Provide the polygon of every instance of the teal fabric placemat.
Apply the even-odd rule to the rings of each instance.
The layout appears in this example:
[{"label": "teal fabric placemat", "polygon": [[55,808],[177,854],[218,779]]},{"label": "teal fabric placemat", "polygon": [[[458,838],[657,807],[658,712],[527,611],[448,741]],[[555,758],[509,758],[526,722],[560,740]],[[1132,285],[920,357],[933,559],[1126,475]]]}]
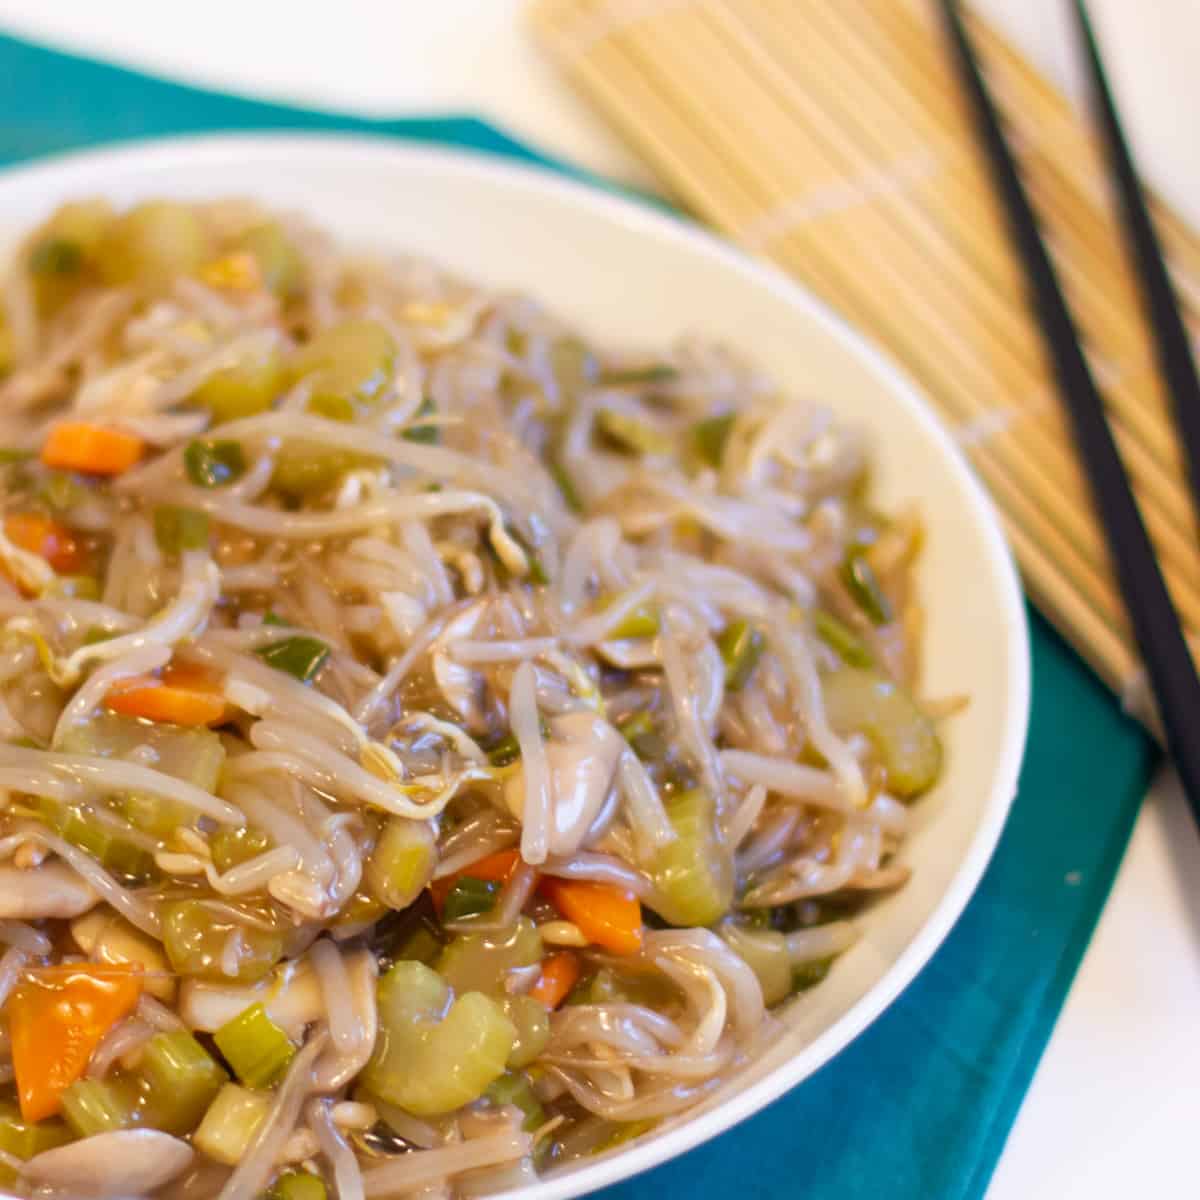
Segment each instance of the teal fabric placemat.
[{"label": "teal fabric placemat", "polygon": [[[665,1193],[700,1200],[776,1200],[803,1195],[818,1200],[969,1200],[982,1196],[1111,885],[1156,756],[1151,744],[1077,658],[1036,614],[1031,613],[1034,664],[1032,728],[1018,796],[1008,826],[980,889],[943,947],[914,983],[868,1031],[810,1080],[744,1124],[674,1162],[601,1193],[605,1200],[656,1200]],[[0,164],[101,142],[179,133],[266,129],[347,131],[446,143],[569,171],[486,124],[468,117],[421,118],[376,122],[261,103],[180,86],[0,37]]]}]

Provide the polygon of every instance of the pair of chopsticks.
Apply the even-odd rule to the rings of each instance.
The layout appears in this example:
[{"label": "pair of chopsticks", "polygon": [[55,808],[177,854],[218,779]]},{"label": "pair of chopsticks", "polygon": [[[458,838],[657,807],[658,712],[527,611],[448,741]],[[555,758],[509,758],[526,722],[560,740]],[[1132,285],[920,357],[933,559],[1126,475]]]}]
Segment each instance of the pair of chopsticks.
[{"label": "pair of chopsticks", "polygon": [[[1200,826],[1200,681],[1104,412],[1104,407],[998,115],[963,23],[959,0],[940,0],[947,32],[1016,248],[1021,259],[1043,338],[1070,419],[1094,505],[1100,518],[1118,583],[1157,706],[1167,748],[1176,765],[1193,817]],[[1083,0],[1070,0],[1091,82],[1092,97],[1120,207],[1127,248],[1135,266],[1146,315],[1152,329],[1159,367],[1171,395],[1175,420],[1187,456],[1194,498],[1200,504],[1200,383],[1177,300],[1131,158]]]}]

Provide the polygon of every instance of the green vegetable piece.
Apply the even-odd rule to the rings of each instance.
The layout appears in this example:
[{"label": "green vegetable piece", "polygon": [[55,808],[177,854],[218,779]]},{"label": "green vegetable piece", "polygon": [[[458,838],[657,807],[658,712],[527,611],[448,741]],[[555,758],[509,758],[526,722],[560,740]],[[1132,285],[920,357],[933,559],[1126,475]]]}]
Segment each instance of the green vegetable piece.
[{"label": "green vegetable piece", "polygon": [[831,614],[821,609],[815,609],[812,614],[814,629],[818,637],[836,653],[848,665],[856,667],[871,667],[874,661],[871,652],[864,642],[848,627]]},{"label": "green vegetable piece", "polygon": [[904,689],[879,671],[846,667],[822,677],[824,708],[830,725],[841,737],[861,731],[871,742],[887,775],[887,788],[902,798],[908,799],[919,795],[935,783],[941,771],[942,747],[933,724]]},{"label": "green vegetable piece", "polygon": [[783,1001],[793,991],[793,966],[784,935],[776,931],[743,928],[726,921],[719,931],[724,940],[753,970],[762,988],[764,1001],[769,1007]]},{"label": "green vegetable piece", "polygon": [[153,287],[162,286],[175,276],[194,272],[204,263],[209,251],[208,240],[198,215],[187,205],[166,201],[152,201],[134,207],[112,221],[101,235],[95,248],[95,261],[101,274],[107,282],[118,284],[134,282]]},{"label": "green vegetable piece", "polygon": [[355,454],[306,442],[290,442],[278,453],[271,481],[271,486],[293,500],[303,500],[330,490],[345,474],[366,464],[369,460]]},{"label": "green vegetable piece", "polygon": [[892,607],[867,559],[861,554],[850,554],[844,561],[839,571],[839,575],[849,594],[875,626],[884,625],[893,619]]},{"label": "green vegetable piece", "polygon": [[252,1005],[217,1030],[213,1036],[216,1045],[241,1082],[249,1087],[257,1089],[267,1088],[280,1078],[295,1055],[296,1048],[284,1032],[269,1017],[262,1002]]},{"label": "green vegetable piece", "polygon": [[179,1136],[190,1133],[196,1126],[228,1077],[225,1071],[199,1042],[188,1032],[179,1030],[157,1034],[145,1045],[137,1069],[145,1084],[147,1116],[155,1127]]},{"label": "green vegetable piece", "polygon": [[[253,982],[269,973],[283,955],[284,939],[282,934],[215,913],[200,900],[188,899],[166,903],[160,910],[163,926],[163,943],[172,966],[179,974],[224,982]],[[235,974],[227,975],[223,965],[226,942],[233,932],[239,933],[241,948]]]},{"label": "green vegetable piece", "polygon": [[113,828],[102,823],[92,808],[84,804],[74,804],[48,797],[38,797],[37,806],[44,821],[67,841],[83,850],[116,874],[143,881],[151,878],[157,873],[153,858],[146,850],[122,838]]},{"label": "green vegetable piece", "polygon": [[378,982],[379,1035],[374,1053],[362,1076],[365,1087],[383,1100],[419,1117],[429,1117],[451,1112],[479,1098],[493,1081],[503,1074],[517,1033],[497,1002],[476,991],[454,997],[448,984],[436,973],[418,962],[406,961],[395,963]]},{"label": "green vegetable piece", "polygon": [[71,1132],[61,1120],[51,1118],[37,1122],[26,1121],[21,1115],[18,1106],[10,1101],[1,1101],[0,1106],[0,1150],[22,1160],[26,1160],[38,1154],[65,1144],[73,1139]]},{"label": "green vegetable piece", "polygon": [[90,494],[89,490],[77,475],[67,471],[51,470],[46,472],[39,482],[35,494],[53,513],[67,513],[88,498]]},{"label": "green vegetable piece", "polygon": [[645,737],[651,735],[655,732],[655,725],[653,717],[648,710],[640,710],[626,715],[616,723],[618,731],[632,744]]},{"label": "green vegetable piece", "polygon": [[644,455],[663,456],[670,454],[672,450],[671,440],[650,424],[626,413],[602,408],[595,415],[595,426],[597,431],[613,448],[622,452]]},{"label": "green vegetable piece", "polygon": [[197,510],[171,505],[165,505],[154,508],[154,530],[156,542],[164,554],[175,556],[187,551],[207,548],[209,541],[209,519],[206,513]]},{"label": "green vegetable piece", "polygon": [[408,426],[402,433],[402,437],[407,441],[423,444],[437,444],[440,440],[440,428],[435,424],[420,424],[417,419],[432,415],[437,411],[432,399],[426,395],[422,401],[414,417],[414,423]]},{"label": "green vegetable piece", "polygon": [[395,359],[395,345],[387,329],[376,321],[351,317],[323,330],[298,352],[294,364],[295,378],[312,376],[311,411],[347,412],[348,416],[334,419],[350,419],[365,412],[382,398],[392,381]]},{"label": "green vegetable piece", "polygon": [[269,1200],[327,1200],[327,1191],[323,1180],[314,1173],[301,1170],[290,1170],[281,1174],[276,1180],[269,1193]]},{"label": "green vegetable piece", "polygon": [[664,802],[667,815],[677,837],[658,851],[653,873],[658,896],[656,912],[672,925],[686,927],[711,925],[727,912],[732,905],[734,882],[731,858],[719,835],[714,801],[705,789],[695,788],[669,798]]},{"label": "green vegetable piece", "polygon": [[718,638],[717,645],[725,667],[727,688],[731,691],[740,690],[748,681],[762,656],[766,643],[764,635],[744,620],[738,619],[730,623]]},{"label": "green vegetable piece", "polygon": [[599,365],[595,357],[582,341],[573,337],[560,337],[553,342],[549,351],[550,367],[560,394],[569,401],[577,397],[579,393],[595,383],[599,374]]},{"label": "green vegetable piece", "polygon": [[726,445],[736,419],[736,414],[728,413],[702,420],[691,427],[691,436],[694,450],[700,459],[714,469],[719,468],[723,460]]},{"label": "green vegetable piece", "polygon": [[300,254],[278,222],[269,221],[246,230],[237,240],[236,248],[254,256],[265,286],[281,298],[289,299],[303,288],[304,263]]},{"label": "green vegetable piece", "polygon": [[[653,637],[658,634],[660,627],[660,616],[657,608],[649,604],[642,604],[630,611],[618,624],[608,631],[607,637],[613,639],[627,639]],[[599,609],[605,610],[612,606],[619,598],[615,593],[600,597],[598,603]]]},{"label": "green vegetable piece", "polygon": [[437,858],[436,840],[432,827],[426,822],[393,816],[387,821],[364,867],[364,876],[373,893],[391,909],[404,910],[415,900],[431,879]]},{"label": "green vegetable piece", "polygon": [[557,460],[552,460],[547,464],[547,469],[561,493],[565,504],[569,511],[578,514],[584,511],[584,502],[573,480],[563,464]]},{"label": "green vegetable piece", "polygon": [[183,455],[186,473],[193,484],[206,488],[222,487],[234,482],[244,474],[246,467],[244,452],[240,442],[228,440],[195,440],[188,444]]},{"label": "green vegetable piece", "polygon": [[210,412],[215,425],[267,411],[288,385],[288,374],[280,355],[272,353],[257,359],[249,359],[218,371],[207,378],[193,393],[189,402]]},{"label": "green vegetable piece", "polygon": [[644,367],[621,369],[612,369],[601,372],[599,381],[602,385],[615,387],[662,384],[675,381],[679,375],[678,369],[668,364],[655,364]]},{"label": "green vegetable piece", "polygon": [[520,917],[511,928],[501,931],[483,931],[458,934],[444,950],[437,964],[438,972],[457,993],[476,991],[498,995],[507,995],[505,985],[511,971],[540,963],[543,955],[543,946],[540,934],[528,917]]},{"label": "green vegetable piece", "polygon": [[528,995],[503,996],[501,1003],[505,1014],[512,1023],[516,1031],[516,1038],[507,1061],[508,1067],[518,1069],[531,1065],[546,1050],[550,1037],[550,1014],[546,1006]]},{"label": "green vegetable piece", "polygon": [[501,738],[488,750],[488,760],[491,765],[498,767],[508,766],[515,762],[520,756],[520,748],[518,740],[514,734],[508,733]]},{"label": "green vegetable piece", "polygon": [[237,827],[223,826],[210,835],[209,846],[214,866],[220,874],[269,850],[273,844],[271,838],[262,830],[248,826]]},{"label": "green vegetable piece", "polygon": [[272,1108],[272,1098],[270,1093],[252,1091],[231,1083],[225,1083],[217,1094],[203,1118],[192,1139],[196,1148],[216,1161],[234,1167],[242,1158]]},{"label": "green vegetable piece", "polygon": [[498,1107],[512,1105],[518,1108],[525,1116],[521,1127],[527,1132],[532,1132],[545,1123],[546,1117],[544,1109],[534,1093],[528,1077],[521,1071],[509,1070],[489,1085],[484,1094],[490,1103]]},{"label": "green vegetable piece", "polygon": [[76,242],[68,238],[51,234],[38,241],[32,246],[29,257],[29,268],[34,274],[56,276],[73,276],[81,270],[84,259],[82,247]]},{"label": "green vegetable piece", "polygon": [[329,649],[326,644],[315,638],[303,635],[297,635],[261,648],[256,651],[259,657],[269,665],[288,674],[303,683],[309,683],[316,677],[329,655]]},{"label": "green vegetable piece", "polygon": [[793,975],[793,990],[798,991],[808,990],[825,979],[829,972],[833,961],[832,956],[813,960],[795,967]]},{"label": "green vegetable piece", "polygon": [[464,875],[457,880],[446,897],[443,909],[443,918],[448,924],[490,911],[500,888],[499,882],[478,879]]},{"label": "green vegetable piece", "polygon": [[[0,466],[8,466],[28,462],[33,456],[34,452],[10,447],[0,447]],[[0,362],[0,371],[5,367]]]},{"label": "green vegetable piece", "polygon": [[130,1081],[117,1077],[104,1080],[83,1078],[70,1085],[63,1093],[61,1099],[63,1117],[71,1132],[81,1138],[128,1128],[138,1123],[138,1100],[135,1088]]}]

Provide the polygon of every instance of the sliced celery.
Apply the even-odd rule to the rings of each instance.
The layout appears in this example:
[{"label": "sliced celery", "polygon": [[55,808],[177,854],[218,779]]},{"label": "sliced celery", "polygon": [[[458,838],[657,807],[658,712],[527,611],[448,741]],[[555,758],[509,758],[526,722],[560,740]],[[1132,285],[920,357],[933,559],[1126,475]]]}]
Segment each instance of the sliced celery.
[{"label": "sliced celery", "polygon": [[254,415],[268,410],[276,399],[287,388],[288,378],[286,370],[278,355],[270,354],[261,358],[244,361],[216,372],[201,384],[192,395],[189,402],[209,411],[214,425]]},{"label": "sliced celery", "polygon": [[364,867],[364,875],[374,894],[392,910],[406,909],[429,883],[437,858],[435,834],[429,823],[396,816],[387,821]]},{"label": "sliced celery", "polygon": [[795,991],[801,991],[808,990],[824,980],[828,974],[833,961],[832,957],[811,960],[795,967],[793,974],[793,987]]},{"label": "sliced celery", "polygon": [[210,489],[225,486],[234,482],[244,474],[246,468],[245,455],[241,443],[232,440],[198,439],[187,444],[183,456],[185,470],[191,482],[197,486]]},{"label": "sliced celery", "polygon": [[693,445],[697,455],[708,465],[714,468],[720,468],[724,456],[725,448],[736,418],[733,412],[705,419],[692,426],[691,433]]},{"label": "sliced celery", "polygon": [[478,991],[504,995],[504,984],[512,970],[534,965],[541,961],[543,954],[542,938],[528,917],[520,917],[511,928],[503,931],[485,931],[460,934],[445,948],[437,964],[438,971],[457,992]]},{"label": "sliced celery", "polygon": [[188,1032],[180,1030],[157,1034],[144,1047],[138,1070],[146,1086],[146,1101],[148,1112],[155,1126],[173,1134],[182,1135],[194,1129],[228,1077],[225,1071],[199,1042]]},{"label": "sliced celery", "polygon": [[843,737],[855,732],[864,733],[874,747],[887,774],[887,787],[902,798],[914,797],[931,787],[941,773],[942,747],[934,726],[902,687],[878,671],[845,667],[822,677],[822,687],[826,716],[832,728]]},{"label": "sliced celery", "polygon": [[378,998],[380,1031],[375,1051],[361,1078],[369,1091],[417,1116],[433,1116],[452,1111],[480,1097],[503,1072],[517,1033],[497,1002],[476,991],[454,998],[449,986],[436,973],[418,962],[397,962],[379,981]]},{"label": "sliced celery", "polygon": [[325,643],[315,638],[302,635],[297,635],[261,648],[256,653],[267,664],[292,676],[301,682],[308,683],[317,675],[329,655],[329,648]]},{"label": "sliced celery", "polygon": [[209,847],[214,866],[222,874],[234,867],[271,849],[272,840],[264,831],[248,826],[237,827],[223,826],[209,836]]},{"label": "sliced celery", "polygon": [[855,602],[875,625],[884,625],[893,619],[892,607],[867,559],[860,553],[852,553],[844,560],[839,573],[841,580]]},{"label": "sliced celery", "polygon": [[62,1113],[67,1125],[75,1135],[82,1138],[132,1127],[138,1122],[138,1100],[136,1086],[132,1081],[117,1076],[106,1079],[79,1079],[66,1088],[61,1097]]},{"label": "sliced celery", "polygon": [[[266,975],[283,955],[284,941],[282,933],[262,929],[249,923],[236,922],[230,917],[218,917],[200,900],[186,899],[162,905],[163,943],[173,968],[181,974],[225,982],[234,979],[244,982],[252,982]],[[240,944],[235,974],[229,975],[224,968],[225,949],[230,937],[236,932]]]},{"label": "sliced celery", "polygon": [[523,1129],[531,1133],[545,1123],[546,1117],[544,1109],[534,1093],[528,1077],[521,1071],[509,1070],[489,1085],[484,1094],[489,1101],[498,1107],[513,1105],[524,1114]]},{"label": "sliced celery", "polygon": [[550,1038],[550,1014],[545,1005],[526,994],[502,997],[501,1004],[506,1015],[516,1029],[516,1038],[506,1064],[511,1068],[522,1068],[534,1062],[545,1050]]},{"label": "sliced celery", "polygon": [[391,383],[395,358],[395,345],[390,334],[380,323],[366,319],[350,318],[323,330],[298,352],[294,365],[295,376],[312,378],[311,409],[328,415],[339,414],[335,419],[352,419],[379,401]]},{"label": "sliced celery", "polygon": [[37,804],[43,820],[67,841],[86,851],[101,864],[119,875],[132,879],[147,880],[156,875],[156,868],[152,855],[142,848],[119,836],[117,832],[101,822],[90,808],[46,797],[38,797]]},{"label": "sliced celery", "polygon": [[0,1150],[23,1160],[73,1140],[71,1132],[61,1120],[49,1119],[36,1122],[26,1121],[21,1115],[17,1104],[4,1100],[0,1105]]},{"label": "sliced celery", "polygon": [[686,927],[710,925],[727,912],[732,904],[734,882],[731,857],[719,838],[714,800],[704,789],[696,788],[669,798],[665,803],[667,815],[677,836],[658,852],[653,874],[658,898],[650,903],[669,924]]},{"label": "sliced celery", "polygon": [[196,1148],[216,1161],[233,1167],[241,1160],[271,1108],[272,1101],[270,1093],[252,1091],[231,1083],[225,1083],[221,1088],[202,1119],[192,1139]]},{"label": "sliced celery", "polygon": [[813,627],[818,637],[836,653],[847,665],[855,667],[872,667],[873,657],[870,650],[862,640],[848,627],[831,614],[821,609],[814,609],[813,614]]},{"label": "sliced celery", "polygon": [[283,1031],[270,1019],[262,1003],[256,1003],[218,1029],[213,1035],[215,1043],[242,1083],[257,1089],[269,1087],[281,1076],[294,1056],[296,1048]]},{"label": "sliced celery", "polygon": [[770,1007],[785,999],[793,991],[793,967],[784,935],[776,931],[742,928],[729,922],[724,924],[720,930],[721,935],[729,945],[753,970],[762,988],[764,1002]]},{"label": "sliced celery", "polygon": [[153,515],[155,540],[162,552],[170,556],[177,556],[188,550],[205,549],[209,543],[210,525],[208,515],[201,511],[173,505],[155,507]]}]

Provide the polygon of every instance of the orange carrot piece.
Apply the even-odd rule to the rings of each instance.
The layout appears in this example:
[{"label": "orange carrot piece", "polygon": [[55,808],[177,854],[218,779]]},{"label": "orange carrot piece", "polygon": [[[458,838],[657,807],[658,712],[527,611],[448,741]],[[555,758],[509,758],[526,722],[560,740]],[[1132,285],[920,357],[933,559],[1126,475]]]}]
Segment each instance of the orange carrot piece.
[{"label": "orange carrot piece", "polygon": [[632,893],[609,884],[546,877],[541,883],[541,892],[558,910],[565,919],[576,925],[589,942],[619,955],[634,954],[642,948],[643,924],[640,902]]},{"label": "orange carrot piece", "polygon": [[122,715],[185,726],[205,726],[218,723],[225,719],[229,708],[217,682],[200,668],[169,663],[160,677],[140,676],[121,681],[108,691],[104,704],[109,710]]},{"label": "orange carrot piece", "polygon": [[82,1076],[95,1049],[108,1031],[137,1005],[143,986],[140,969],[111,965],[81,964],[48,968],[31,973],[17,986],[7,1003],[13,1065],[22,1117],[28,1121],[38,1121],[59,1112],[62,1092]]},{"label": "orange carrot piece", "polygon": [[5,536],[16,546],[45,560],[57,573],[67,575],[80,573],[86,559],[79,544],[70,530],[53,519],[33,513],[11,513],[5,517],[3,525]]},{"label": "orange carrot piece", "polygon": [[436,910],[440,916],[447,896],[460,878],[467,877],[502,883],[506,883],[521,862],[519,851],[514,848],[497,851],[480,859],[457,872],[435,880],[428,885]]},{"label": "orange carrot piece", "polygon": [[581,971],[578,956],[568,950],[552,954],[544,960],[540,976],[528,994],[551,1010],[556,1009],[564,1001],[579,978]]},{"label": "orange carrot piece", "polygon": [[145,446],[141,438],[113,429],[84,422],[64,422],[53,427],[42,447],[41,460],[46,466],[96,475],[109,476],[120,474],[132,467],[141,459]]}]

